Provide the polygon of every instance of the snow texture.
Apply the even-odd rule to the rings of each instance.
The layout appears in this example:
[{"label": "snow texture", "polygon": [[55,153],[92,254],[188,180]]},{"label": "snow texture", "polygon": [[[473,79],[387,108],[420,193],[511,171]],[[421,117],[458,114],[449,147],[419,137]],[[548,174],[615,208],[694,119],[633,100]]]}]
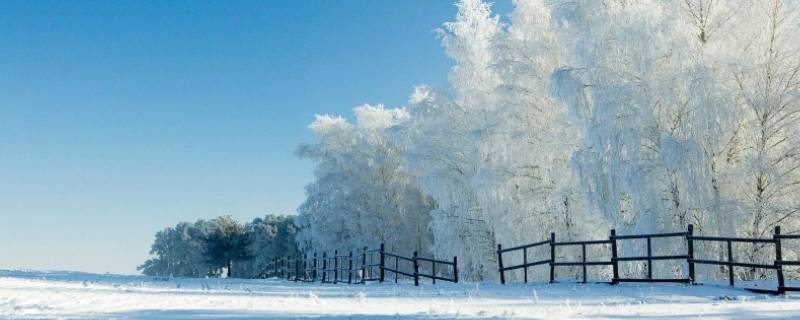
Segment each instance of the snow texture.
[{"label": "snow texture", "polygon": [[7,271],[0,271],[0,318],[27,319],[55,318],[86,319],[125,319],[294,318],[305,317],[367,319],[396,318],[463,318],[566,319],[597,318],[624,319],[635,318],[658,319],[682,319],[700,317],[711,319],[745,318],[760,319],[800,317],[800,296],[775,296],[761,295],[742,290],[713,285],[703,286],[627,284],[612,286],[605,284],[519,284],[502,286],[498,284],[424,284],[418,287],[405,283],[397,285],[392,283],[359,285],[306,284],[275,280],[160,278],[136,276],[102,275],[71,272]]}]

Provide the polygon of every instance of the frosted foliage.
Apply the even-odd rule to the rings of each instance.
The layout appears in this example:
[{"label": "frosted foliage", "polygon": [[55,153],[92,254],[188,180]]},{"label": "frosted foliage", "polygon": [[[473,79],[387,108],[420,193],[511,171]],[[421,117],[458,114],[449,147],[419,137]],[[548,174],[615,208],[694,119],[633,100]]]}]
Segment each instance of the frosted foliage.
[{"label": "frosted foliage", "polygon": [[395,125],[408,118],[408,113],[403,109],[385,109],[383,105],[372,106],[368,104],[366,104],[353,109],[356,116],[359,127],[370,129],[385,129]]},{"label": "frosted foliage", "polygon": [[493,67],[494,61],[492,49],[493,42],[500,32],[499,17],[491,13],[489,5],[479,0],[467,0],[457,3],[458,11],[456,21],[444,23],[444,29],[439,30],[446,52],[456,63],[450,74],[451,82],[460,84],[454,87],[459,93],[457,97],[465,107],[476,107],[489,108],[493,107],[493,90],[501,83],[501,79]]},{"label": "frosted foliage", "polygon": [[[477,0],[459,1],[455,19],[438,30],[446,53],[455,62],[450,72],[450,88],[415,87],[404,110],[365,105],[356,109],[356,126],[336,117],[318,117],[311,127],[320,138],[319,144],[300,148],[318,162],[317,180],[309,186],[309,199],[333,220],[345,225],[353,223],[334,212],[351,209],[353,200],[377,202],[358,204],[367,209],[386,205],[380,193],[400,186],[428,202],[415,208],[403,201],[402,212],[424,209],[424,220],[430,253],[440,257],[458,255],[465,279],[480,280],[496,278],[496,246],[540,241],[554,231],[558,239],[604,238],[611,227],[623,234],[684,230],[687,224],[694,224],[699,234],[768,237],[777,224],[787,232],[799,231],[800,145],[800,4],[793,0],[755,0],[733,1],[685,0],[518,1],[504,24],[487,3]],[[768,248],[741,246],[735,255],[748,262],[768,257]],[[379,179],[361,177],[364,173],[388,164],[394,176],[390,187]],[[656,269],[660,276],[679,275],[687,271],[677,265]],[[644,266],[630,262],[621,270],[626,276],[640,274]],[[681,244],[658,243],[659,253],[684,250]],[[759,278],[754,270],[738,270],[740,278]],[[638,255],[636,246],[622,246],[622,255]],[[711,255],[723,254],[712,246],[703,249]],[[579,253],[563,251],[565,258],[579,258]],[[708,269],[703,276],[716,277],[717,270]],[[382,215],[373,209],[363,214]]]},{"label": "frosted foliage", "polygon": [[315,120],[309,127],[314,133],[320,136],[323,136],[327,134],[332,134],[335,132],[348,130],[351,126],[344,118],[339,116],[321,115],[315,115]]}]

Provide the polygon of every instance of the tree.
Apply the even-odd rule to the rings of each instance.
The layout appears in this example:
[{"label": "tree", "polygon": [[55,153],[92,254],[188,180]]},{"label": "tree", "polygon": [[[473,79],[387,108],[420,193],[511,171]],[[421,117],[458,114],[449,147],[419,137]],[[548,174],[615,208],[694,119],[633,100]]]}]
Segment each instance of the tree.
[{"label": "tree", "polygon": [[242,259],[233,261],[236,266],[233,271],[233,277],[250,278],[255,278],[262,277],[265,271],[265,267],[271,263],[273,258],[281,256],[293,256],[299,253],[295,238],[297,230],[294,224],[294,216],[282,216],[268,215],[262,218],[260,217],[245,225],[245,234],[248,239],[249,245],[247,248],[249,259]]},{"label": "tree", "polygon": [[137,268],[146,275],[193,277],[219,277],[226,268],[228,277],[256,278],[262,276],[271,259],[277,256],[294,255],[298,252],[295,236],[297,232],[293,216],[266,215],[262,218],[256,218],[252,222],[242,225],[230,216],[223,216],[210,220],[198,220],[194,223],[184,222],[157,232],[150,253],[155,256]]},{"label": "tree", "polygon": [[[733,43],[730,49],[736,54],[731,57],[729,67],[731,86],[735,88],[736,102],[743,107],[740,125],[735,137],[737,145],[731,160],[737,171],[733,178],[738,183],[730,185],[727,189],[738,204],[742,223],[738,228],[741,233],[751,237],[767,237],[776,225],[782,224],[790,230],[798,230],[800,224],[797,218],[800,211],[800,201],[796,195],[800,190],[800,52],[800,4],[794,1],[770,0],[753,2],[749,10],[737,17],[742,27],[735,30],[740,40]],[[753,261],[768,253],[763,246],[755,246],[746,253]],[[754,269],[747,276],[755,276]]]},{"label": "tree", "polygon": [[315,181],[306,187],[307,199],[298,209],[299,214],[297,222],[300,229],[298,239],[301,248],[315,251],[358,250],[365,246],[374,247],[380,243],[386,243],[389,249],[401,252],[418,251],[423,254],[429,252],[431,239],[427,228],[433,203],[430,198],[423,194],[400,160],[397,148],[388,136],[395,126],[407,118],[406,110],[399,109],[387,109],[382,106],[363,105],[354,109],[356,124],[351,124],[341,117],[318,116],[310,127],[319,138],[319,143],[301,146],[298,150],[299,156],[316,161]]},{"label": "tree", "polygon": [[182,222],[173,227],[157,232],[150,253],[156,256],[137,268],[147,275],[162,276],[173,276],[192,277],[215,276],[217,272],[214,267],[208,264],[204,254],[207,250],[205,241],[208,222],[203,220],[199,220],[194,223]]},{"label": "tree", "polygon": [[233,270],[233,260],[247,260],[253,258],[248,250],[251,240],[246,236],[244,226],[229,215],[225,215],[211,220],[207,236],[205,237],[206,249],[206,255],[208,263],[219,268],[226,268],[227,273],[227,277],[231,277]]},{"label": "tree", "polygon": [[481,181],[487,154],[482,148],[494,123],[498,105],[497,89],[502,83],[500,76],[493,67],[494,59],[493,45],[501,31],[499,17],[492,14],[489,5],[477,0],[457,2],[458,11],[455,21],[445,23],[443,28],[438,31],[446,52],[455,62],[449,76],[454,90],[439,90],[426,86],[418,86],[411,96],[409,109],[410,120],[402,123],[394,134],[406,168],[413,168],[410,172],[419,184],[421,190],[435,200],[436,206],[430,213],[432,218],[430,226],[434,237],[433,253],[441,258],[457,254],[462,265],[461,274],[466,279],[481,280],[494,278],[496,273],[489,271],[494,269],[496,239],[493,218],[485,201],[479,196],[484,192],[476,189],[475,184]]}]

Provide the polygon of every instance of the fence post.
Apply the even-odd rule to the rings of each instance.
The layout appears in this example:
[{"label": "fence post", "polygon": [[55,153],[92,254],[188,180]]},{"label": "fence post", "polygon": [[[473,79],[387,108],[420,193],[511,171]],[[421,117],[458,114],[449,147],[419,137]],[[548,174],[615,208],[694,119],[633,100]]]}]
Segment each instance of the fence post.
[{"label": "fence post", "polygon": [[652,254],[651,237],[647,237],[646,239],[647,245],[647,263],[648,279],[652,279]]},{"label": "fence post", "polygon": [[334,253],[334,276],[333,283],[336,284],[338,283],[339,275],[339,259],[338,250],[335,250]]},{"label": "fence post", "polygon": [[298,277],[300,265],[299,260],[299,256],[298,254],[295,258],[294,262],[295,270],[294,278],[294,282],[299,282]]},{"label": "fence post", "polygon": [[695,266],[694,262],[693,233],[693,225],[689,223],[687,233],[687,250],[688,260],[687,258],[689,276],[691,284],[695,284]]},{"label": "fence post", "polygon": [[583,279],[583,283],[586,283],[587,281],[587,274],[586,255],[586,244],[584,243],[585,244],[581,244],[582,254],[582,263]]},{"label": "fence post", "polygon": [[325,252],[323,252],[322,257],[322,280],[320,280],[324,283],[326,282],[327,276],[327,253]]},{"label": "fence post", "polygon": [[366,279],[368,278],[367,273],[367,266],[366,268],[367,260],[367,250],[369,249],[365,246],[363,249],[362,257],[362,261],[361,270],[362,268],[361,277],[361,283],[366,283]]},{"label": "fence post", "polygon": [[612,284],[617,284],[619,281],[619,277],[617,256],[617,251],[616,232],[613,228],[610,232],[611,250],[612,255],[611,260],[613,273]]},{"label": "fence post", "polygon": [[398,283],[398,274],[396,271],[399,270],[399,260],[396,256],[394,259],[395,262],[394,267],[395,272],[394,273],[394,282],[397,283]]},{"label": "fence post", "polygon": [[308,258],[308,254],[307,253],[303,256],[305,256],[304,263],[305,267],[304,268],[304,277],[307,281],[311,281],[312,270],[311,269],[312,263],[310,258]]},{"label": "fence post", "polygon": [[454,282],[457,283],[458,283],[458,271],[457,256],[454,256],[453,258],[454,276]]},{"label": "fence post", "polygon": [[419,286],[419,272],[418,255],[417,251],[414,251],[412,260],[413,264],[414,272],[414,280],[415,286]]},{"label": "fence post", "polygon": [[728,260],[729,281],[730,286],[734,286],[734,272],[732,263],[733,261],[732,241],[728,240],[727,242]]},{"label": "fence post", "polygon": [[554,283],[555,281],[555,233],[551,233],[550,242],[550,275],[550,283]]},{"label": "fence post", "polygon": [[778,284],[778,291],[781,295],[785,293],[785,287],[784,276],[782,266],[782,245],[780,237],[781,232],[780,230],[780,226],[776,226],[774,229],[774,233],[773,238],[775,242],[775,250],[776,258],[775,264],[777,276]]},{"label": "fence post", "polygon": [[436,262],[431,262],[431,266],[432,284],[434,284],[435,286],[436,280]]},{"label": "fence post", "polygon": [[312,278],[312,282],[316,280],[318,275],[317,274],[318,265],[317,260],[317,254],[318,253],[314,252],[313,257],[313,262]]},{"label": "fence post", "polygon": [[523,268],[524,278],[524,283],[528,283],[528,270],[527,263],[528,265],[527,256],[527,247],[526,247],[524,248],[523,249],[523,265],[527,265]]},{"label": "fence post", "polygon": [[505,280],[503,264],[502,255],[502,248],[501,244],[498,244],[497,247],[498,264],[499,268],[498,268],[500,275],[500,280],[501,284],[505,284]]},{"label": "fence post", "polygon": [[384,272],[385,264],[385,248],[384,243],[381,243],[379,253],[380,251],[379,270],[379,282],[384,282],[385,270]]},{"label": "fence post", "polygon": [[306,253],[304,253],[303,256],[303,277],[304,281],[308,281],[309,272],[308,271],[308,258]]},{"label": "fence post", "polygon": [[291,279],[291,269],[290,264],[291,262],[289,256],[287,255],[284,260],[285,268],[284,267],[285,271],[284,275],[288,281],[289,280]]},{"label": "fence post", "polygon": [[289,278],[289,260],[288,256],[283,257],[282,270],[283,277],[286,277],[287,281]]},{"label": "fence post", "polygon": [[348,262],[349,260],[349,265],[348,270],[349,268],[348,277],[348,284],[352,284],[353,270],[353,253],[351,250],[349,253],[349,257]]}]

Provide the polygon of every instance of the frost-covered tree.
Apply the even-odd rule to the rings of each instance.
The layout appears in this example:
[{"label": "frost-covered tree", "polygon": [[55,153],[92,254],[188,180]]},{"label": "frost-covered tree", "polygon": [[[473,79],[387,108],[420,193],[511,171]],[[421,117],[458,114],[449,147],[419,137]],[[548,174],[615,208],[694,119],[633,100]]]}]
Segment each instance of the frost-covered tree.
[{"label": "frost-covered tree", "polygon": [[293,256],[297,255],[299,251],[296,244],[295,238],[297,230],[294,224],[294,216],[280,216],[268,215],[262,218],[257,218],[244,226],[244,233],[248,243],[246,259],[234,259],[233,276],[241,278],[256,278],[264,276],[267,267],[275,257]]},{"label": "frost-covered tree", "polygon": [[209,220],[199,220],[194,223],[184,222],[157,232],[150,253],[155,256],[137,268],[145,275],[192,277],[220,277],[225,269],[228,277],[254,278],[262,276],[270,260],[276,256],[295,255],[298,251],[295,240],[296,230],[293,217],[268,215],[263,218],[258,218],[244,226],[230,216],[223,216]]},{"label": "frost-covered tree", "polygon": [[[727,64],[725,70],[740,116],[737,126],[732,138],[728,161],[732,169],[723,190],[732,203],[739,224],[735,227],[742,236],[757,237],[767,237],[776,225],[783,225],[785,230],[796,231],[800,228],[798,218],[800,182],[800,95],[800,17],[800,4],[796,1],[769,0],[748,2],[748,7],[735,16],[735,26],[728,35],[724,44],[727,55],[721,55]],[[771,253],[760,245],[745,249],[744,255],[755,261]],[[755,276],[752,270],[746,276]]]},{"label": "frost-covered tree", "polygon": [[455,93],[449,94],[422,85],[414,90],[409,109],[411,121],[404,123],[395,137],[403,151],[404,160],[425,193],[434,198],[438,206],[432,213],[431,229],[434,237],[434,254],[444,257],[458,255],[462,266],[462,275],[469,279],[481,280],[495,275],[489,271],[494,269],[495,232],[492,214],[476,192],[475,184],[479,183],[481,171],[486,161],[482,144],[487,142],[488,131],[493,124],[498,102],[497,90],[503,82],[493,66],[495,59],[492,49],[501,29],[498,17],[492,14],[488,5],[479,1],[463,1],[457,4],[458,12],[455,21],[446,23],[439,32],[447,54],[456,62],[449,76]]},{"label": "frost-covered tree", "polygon": [[412,251],[428,253],[432,244],[428,228],[430,213],[434,205],[430,198],[421,193],[418,186],[401,164],[397,149],[387,136],[394,126],[408,118],[406,111],[399,109],[387,109],[382,106],[363,105],[354,109],[357,123],[351,124],[341,117],[320,116],[309,126],[319,138],[319,143],[301,146],[298,150],[299,156],[317,161],[315,173],[316,180],[306,188],[308,199],[298,210],[297,224],[300,228],[298,239],[301,248],[318,252],[338,250],[356,250],[366,246],[373,248],[383,242],[391,251],[408,254]]},{"label": "frost-covered tree", "polygon": [[206,239],[208,234],[209,222],[204,220],[199,220],[194,223],[184,222],[178,223],[174,228],[170,227],[156,233],[155,240],[149,253],[156,256],[148,260],[138,268],[144,275],[163,276],[200,277],[219,275],[219,269],[209,263],[205,255],[206,249]]},{"label": "frost-covered tree", "polygon": [[227,277],[231,277],[233,273],[233,260],[247,260],[253,258],[248,249],[251,243],[251,239],[245,234],[245,227],[230,215],[226,215],[210,220],[206,237],[204,238],[206,251],[205,255],[209,264],[220,269],[225,268]]}]

